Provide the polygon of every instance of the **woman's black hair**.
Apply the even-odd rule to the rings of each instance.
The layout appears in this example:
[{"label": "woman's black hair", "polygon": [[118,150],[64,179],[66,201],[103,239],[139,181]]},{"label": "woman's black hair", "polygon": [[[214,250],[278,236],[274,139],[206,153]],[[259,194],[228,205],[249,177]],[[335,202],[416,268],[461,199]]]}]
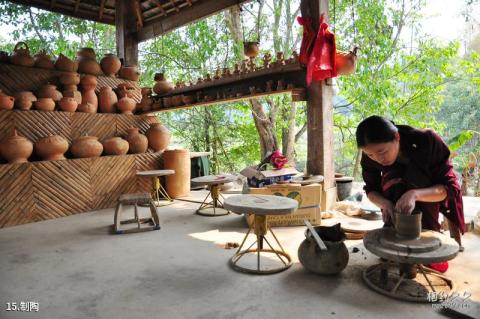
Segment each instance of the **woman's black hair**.
[{"label": "woman's black hair", "polygon": [[383,117],[374,115],[367,118],[362,121],[358,126],[356,132],[357,147],[361,148],[366,146],[369,144],[373,144],[384,143],[393,141],[398,130],[393,121],[391,121]]}]

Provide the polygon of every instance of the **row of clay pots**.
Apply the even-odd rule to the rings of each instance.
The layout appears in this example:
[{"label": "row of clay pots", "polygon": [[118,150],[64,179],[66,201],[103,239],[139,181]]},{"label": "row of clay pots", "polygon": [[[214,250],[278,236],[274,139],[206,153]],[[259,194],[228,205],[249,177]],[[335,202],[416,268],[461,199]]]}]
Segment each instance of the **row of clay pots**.
[{"label": "row of clay pots", "polygon": [[[147,151],[148,146],[152,147],[156,152],[165,150],[169,143],[170,139],[170,133],[164,126],[159,123],[153,123],[147,131],[146,136],[140,133],[138,128],[128,128],[126,140],[119,137],[114,137],[106,139],[100,143],[97,136],[82,136],[74,140],[70,147],[70,151],[75,158],[81,158],[98,157],[103,153],[106,155],[119,155],[143,153]],[[0,142],[0,155],[10,163],[18,163],[27,162],[34,150],[37,155],[44,160],[60,160],[65,159],[64,154],[68,151],[69,147],[68,141],[64,138],[58,135],[45,137],[41,139],[34,144],[24,137],[19,135],[15,128],[11,135]]]},{"label": "row of clay pots", "polygon": [[54,62],[48,54],[43,50],[38,53],[32,58],[28,45],[24,42],[18,42],[15,47],[13,53],[9,57],[8,53],[2,51],[0,55],[0,62],[11,62],[12,64],[31,67],[35,66],[40,68],[51,69],[55,68],[58,70],[70,72],[77,72],[98,75],[102,73],[108,76],[114,76],[118,73],[120,77],[133,81],[138,81],[140,74],[136,65],[128,66],[122,66],[119,58],[113,54],[106,54],[98,64],[95,53],[92,48],[82,48],[77,53],[77,60],[71,60],[62,54],[59,55],[58,59]]}]

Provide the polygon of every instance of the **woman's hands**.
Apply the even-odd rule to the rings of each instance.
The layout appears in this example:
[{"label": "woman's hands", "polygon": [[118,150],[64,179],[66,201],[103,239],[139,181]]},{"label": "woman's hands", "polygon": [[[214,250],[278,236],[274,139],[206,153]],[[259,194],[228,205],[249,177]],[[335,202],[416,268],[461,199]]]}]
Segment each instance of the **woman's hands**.
[{"label": "woman's hands", "polygon": [[394,219],[393,215],[394,217],[395,208],[392,202],[386,199],[385,200],[381,208],[382,208],[382,219],[384,223],[389,223],[389,222],[393,224]]},{"label": "woman's hands", "polygon": [[416,202],[418,197],[417,194],[416,190],[410,190],[406,192],[405,192],[396,203],[395,208],[396,211],[402,214],[406,214],[408,215],[412,213],[415,207]]}]

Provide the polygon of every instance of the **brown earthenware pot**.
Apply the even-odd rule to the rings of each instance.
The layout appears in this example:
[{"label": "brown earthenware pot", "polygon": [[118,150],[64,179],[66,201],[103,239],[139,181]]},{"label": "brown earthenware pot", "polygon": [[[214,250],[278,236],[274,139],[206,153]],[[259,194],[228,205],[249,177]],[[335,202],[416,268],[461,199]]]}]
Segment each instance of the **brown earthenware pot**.
[{"label": "brown earthenware pot", "polygon": [[55,101],[51,98],[48,97],[44,98],[40,97],[34,103],[35,107],[37,110],[46,111],[53,111],[55,108]]},{"label": "brown earthenware pot", "polygon": [[0,141],[0,156],[7,160],[10,163],[20,163],[27,162],[33,151],[33,143],[24,137],[19,135],[16,129],[13,129],[9,136]]},{"label": "brown earthenware pot", "polygon": [[101,67],[100,66],[98,62],[94,59],[83,57],[82,57],[78,59],[78,72],[87,74],[98,75],[102,73]]},{"label": "brown earthenware pot", "polygon": [[259,50],[259,42],[244,42],[244,52],[245,56],[250,57],[254,57],[258,56]]},{"label": "brown earthenware pot", "polygon": [[57,90],[56,86],[48,83],[44,85],[38,90],[37,89],[36,96],[39,98],[50,98],[52,99],[56,102],[60,100],[63,96],[61,92]]},{"label": "brown earthenware pot", "polygon": [[140,74],[136,65],[132,65],[130,66],[122,66],[119,71],[119,76],[122,78],[132,81],[138,81]]},{"label": "brown earthenware pot", "polygon": [[154,79],[156,83],[153,88],[153,90],[156,94],[161,95],[165,94],[173,90],[174,86],[172,83],[167,81],[163,73],[156,73]]},{"label": "brown earthenware pot", "polygon": [[129,149],[129,142],[124,139],[120,137],[113,137],[108,139],[107,139],[102,142],[104,150],[104,154],[107,155],[126,155]]},{"label": "brown earthenware pot", "polygon": [[51,58],[46,52],[45,50],[42,50],[36,54],[35,55],[35,67],[49,69],[53,69],[54,67],[54,63]]},{"label": "brown earthenware pot", "polygon": [[[35,62],[34,58],[30,55],[30,53],[28,45],[24,42],[19,42],[15,45],[13,54],[10,57],[10,61],[12,64],[30,67],[34,66]],[[21,47],[23,44],[24,48]]]},{"label": "brown earthenware pot", "polygon": [[[81,92],[75,89],[74,90],[70,89],[63,91],[63,96],[66,97],[70,97],[74,98],[78,105],[82,103],[82,96]],[[77,86],[73,86],[71,87],[75,87]]]},{"label": "brown earthenware pot", "polygon": [[172,105],[175,106],[179,106],[183,104],[182,96],[180,95],[174,95],[176,96],[172,96],[171,101]]},{"label": "brown earthenware pot", "polygon": [[98,157],[102,154],[103,150],[103,145],[99,142],[97,137],[91,136],[81,136],[73,141],[70,150],[72,154],[75,158],[79,158]]},{"label": "brown earthenware pot", "polygon": [[149,128],[146,132],[147,139],[150,147],[156,151],[154,152],[160,152],[164,151],[167,147],[170,141],[171,135],[169,131],[165,126],[160,123],[152,123]]},{"label": "brown earthenware pot", "polygon": [[95,52],[93,48],[92,48],[85,47],[80,49],[77,52],[77,58],[87,58],[96,60],[96,56]]},{"label": "brown earthenware pot", "polygon": [[64,96],[58,103],[61,110],[65,112],[74,112],[77,110],[78,104],[78,103],[74,97],[72,97]]},{"label": "brown earthenware pot", "polygon": [[0,109],[10,110],[13,109],[15,98],[11,96],[9,96],[5,94],[0,90]]},{"label": "brown earthenware pot", "polygon": [[132,98],[133,94],[134,88],[130,83],[124,82],[119,84],[118,83],[116,90],[117,93],[119,98],[122,98],[126,96]]},{"label": "brown earthenware pot", "polygon": [[101,68],[105,75],[113,77],[117,74],[121,67],[121,62],[119,58],[116,55],[112,54],[105,54],[104,59],[103,57],[100,63],[101,67]]},{"label": "brown earthenware pot", "polygon": [[117,95],[115,93],[112,89],[111,87],[107,86],[101,88],[99,93],[98,100],[99,111],[102,113],[115,113],[116,111],[116,105],[118,101]]},{"label": "brown earthenware pot", "polygon": [[69,72],[77,72],[78,68],[78,61],[75,61],[70,59],[64,55],[60,53],[55,63],[55,67],[57,70]]},{"label": "brown earthenware pot", "polygon": [[68,150],[69,146],[68,142],[64,137],[57,135],[45,137],[37,141],[34,146],[35,153],[39,156],[44,160],[61,160],[65,159],[64,153]]},{"label": "brown earthenware pot", "polygon": [[127,130],[127,135],[126,140],[128,141],[129,145],[129,153],[134,154],[140,153],[144,153],[147,151],[148,147],[148,140],[146,136],[142,134],[139,133],[139,129],[133,127]]},{"label": "brown earthenware pot", "polygon": [[63,74],[59,76],[59,80],[62,85],[67,86],[73,86],[73,85],[77,86],[80,82],[80,74],[75,72],[69,72],[67,73],[63,73]]},{"label": "brown earthenware pot", "polygon": [[15,107],[21,110],[29,110],[32,106],[33,102],[37,100],[36,96],[31,92],[29,91],[20,91],[22,92],[17,92],[14,97],[15,99]]},{"label": "brown earthenware pot", "polygon": [[136,104],[135,100],[127,96],[125,96],[118,100],[117,105],[118,110],[123,114],[133,114],[134,110],[135,110]]},{"label": "brown earthenware pot", "polygon": [[94,105],[88,102],[87,103],[83,103],[78,105],[77,109],[79,112],[88,113],[97,113],[97,106]]},{"label": "brown earthenware pot", "polygon": [[9,63],[9,56],[8,52],[4,51],[0,51],[0,63]]},{"label": "brown earthenware pot", "polygon": [[91,75],[86,75],[81,78],[81,83],[83,88],[82,97],[82,104],[86,104],[88,103],[92,105],[95,109],[95,113],[98,106],[98,100],[97,96],[95,92],[97,81],[96,77]]}]

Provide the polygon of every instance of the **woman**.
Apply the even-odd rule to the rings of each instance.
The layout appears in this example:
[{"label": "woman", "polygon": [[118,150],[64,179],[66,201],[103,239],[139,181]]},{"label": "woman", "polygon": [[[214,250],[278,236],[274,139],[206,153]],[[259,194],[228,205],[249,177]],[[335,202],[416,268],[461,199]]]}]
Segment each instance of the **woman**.
[{"label": "woman", "polygon": [[438,220],[440,211],[448,220],[451,235],[461,245],[460,232],[463,233],[465,228],[461,190],[449,159],[450,151],[444,142],[434,131],[427,129],[416,129],[410,126],[398,125],[380,116],[371,116],[363,121],[358,125],[356,133],[357,145],[362,151],[361,165],[363,177],[366,184],[364,188],[369,199],[375,204],[381,208],[383,220],[387,226],[391,226],[394,212],[406,214],[411,214],[414,209],[422,212],[422,228],[439,231],[440,227]]}]

